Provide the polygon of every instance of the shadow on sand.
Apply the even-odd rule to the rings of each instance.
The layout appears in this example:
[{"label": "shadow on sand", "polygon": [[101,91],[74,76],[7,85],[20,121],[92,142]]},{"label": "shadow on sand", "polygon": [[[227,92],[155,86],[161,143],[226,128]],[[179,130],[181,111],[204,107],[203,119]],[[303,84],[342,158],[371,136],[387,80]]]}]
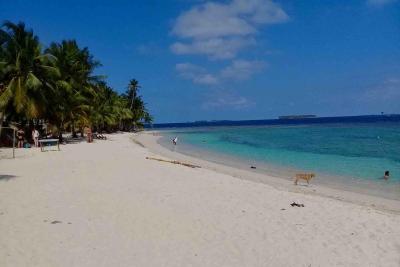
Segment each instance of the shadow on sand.
[{"label": "shadow on sand", "polygon": [[10,175],[0,174],[0,181],[7,181],[11,179],[15,178],[18,176],[12,175]]}]

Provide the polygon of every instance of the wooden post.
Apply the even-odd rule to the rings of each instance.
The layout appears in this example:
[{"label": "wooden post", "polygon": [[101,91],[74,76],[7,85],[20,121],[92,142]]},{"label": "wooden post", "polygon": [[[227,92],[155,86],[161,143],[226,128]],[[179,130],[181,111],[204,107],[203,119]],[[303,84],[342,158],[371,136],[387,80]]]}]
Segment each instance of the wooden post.
[{"label": "wooden post", "polygon": [[15,158],[15,134],[16,136],[15,127],[13,130],[13,158]]}]

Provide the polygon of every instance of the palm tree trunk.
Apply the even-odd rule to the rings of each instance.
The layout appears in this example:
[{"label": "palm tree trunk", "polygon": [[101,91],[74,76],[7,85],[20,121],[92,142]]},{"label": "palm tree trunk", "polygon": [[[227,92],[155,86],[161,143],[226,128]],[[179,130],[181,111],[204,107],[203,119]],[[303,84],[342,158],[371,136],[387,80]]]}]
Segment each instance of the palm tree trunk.
[{"label": "palm tree trunk", "polygon": [[75,124],[74,120],[72,120],[71,127],[72,137],[74,138],[78,137],[77,136],[75,129]]},{"label": "palm tree trunk", "polygon": [[4,112],[0,111],[0,137],[1,139],[2,127],[5,114]]},{"label": "palm tree trunk", "polygon": [[131,100],[130,109],[131,111],[133,107],[133,102],[134,98],[132,96]]}]

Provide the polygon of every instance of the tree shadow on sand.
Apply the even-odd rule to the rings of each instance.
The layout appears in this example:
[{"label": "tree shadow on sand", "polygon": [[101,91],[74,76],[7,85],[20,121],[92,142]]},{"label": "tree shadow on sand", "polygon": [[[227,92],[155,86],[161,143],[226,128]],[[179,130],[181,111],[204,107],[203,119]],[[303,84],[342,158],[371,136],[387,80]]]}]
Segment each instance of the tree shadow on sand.
[{"label": "tree shadow on sand", "polygon": [[15,178],[18,176],[12,175],[10,175],[0,174],[0,181],[7,181],[11,179]]}]

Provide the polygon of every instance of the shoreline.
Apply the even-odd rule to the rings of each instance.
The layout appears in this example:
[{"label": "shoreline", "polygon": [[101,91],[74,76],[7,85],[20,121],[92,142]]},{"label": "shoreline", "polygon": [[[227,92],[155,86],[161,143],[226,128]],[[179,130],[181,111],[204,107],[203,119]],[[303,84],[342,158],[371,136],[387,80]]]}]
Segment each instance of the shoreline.
[{"label": "shoreline", "polygon": [[[296,173],[313,172],[317,174],[316,178],[312,180],[312,184],[335,189],[342,191],[349,191],[391,200],[400,201],[400,181],[384,181],[383,179],[371,180],[369,179],[365,180],[348,176],[341,176],[312,171],[303,170],[298,168],[272,164],[268,162],[230,155],[182,142],[176,147],[172,146],[170,141],[171,137],[168,132],[164,135],[164,131],[158,143],[168,150],[177,152],[185,155],[215,163],[221,165],[228,166],[248,171],[252,173],[256,172],[260,174],[274,177],[286,180],[292,183]],[[253,170],[251,166],[257,166]]]},{"label": "shoreline", "polygon": [[246,169],[242,166],[238,166],[234,167],[226,164],[208,159],[201,158],[191,154],[186,154],[179,151],[172,151],[159,142],[162,137],[162,131],[145,131],[131,137],[131,140],[143,146],[152,152],[173,160],[185,161],[219,173],[226,174],[237,178],[265,184],[272,186],[277,190],[310,195],[315,195],[329,198],[347,202],[363,206],[375,208],[379,210],[383,210],[400,214],[400,201],[357,191],[343,187],[337,188],[324,184],[319,184],[301,185],[295,186],[292,181],[286,178],[251,170]]}]

